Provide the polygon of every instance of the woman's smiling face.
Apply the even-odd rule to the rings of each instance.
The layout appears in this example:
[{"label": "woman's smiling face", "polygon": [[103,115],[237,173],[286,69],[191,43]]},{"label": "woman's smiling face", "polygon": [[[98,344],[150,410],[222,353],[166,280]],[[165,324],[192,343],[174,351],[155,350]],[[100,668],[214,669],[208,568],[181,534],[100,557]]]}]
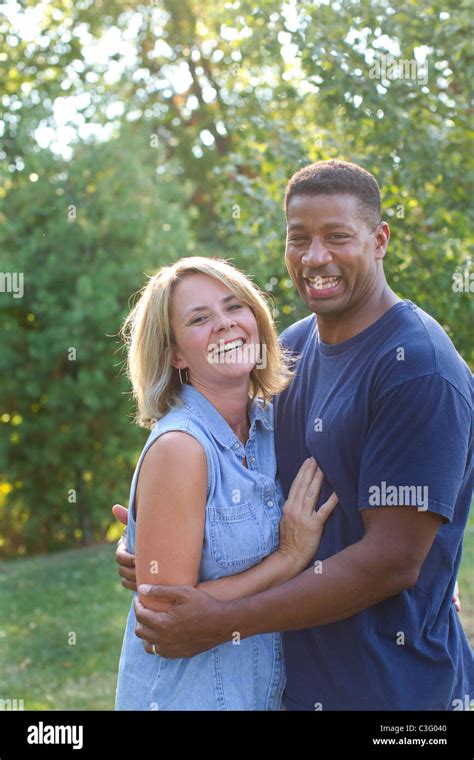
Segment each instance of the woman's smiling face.
[{"label": "woman's smiling face", "polygon": [[174,289],[172,299],[171,322],[176,344],[173,353],[173,363],[175,367],[188,370],[190,380],[200,385],[208,386],[228,380],[248,379],[256,363],[259,340],[257,321],[250,307],[243,303],[231,290],[218,280],[203,274],[189,274],[178,282]]}]

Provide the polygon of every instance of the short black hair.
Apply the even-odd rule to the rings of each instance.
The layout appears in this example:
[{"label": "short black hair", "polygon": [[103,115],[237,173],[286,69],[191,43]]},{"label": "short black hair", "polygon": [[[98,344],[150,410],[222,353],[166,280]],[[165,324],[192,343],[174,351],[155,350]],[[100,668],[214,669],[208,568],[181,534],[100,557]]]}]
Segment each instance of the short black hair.
[{"label": "short black hair", "polygon": [[374,227],[381,220],[381,200],[379,186],[374,176],[369,172],[356,164],[340,160],[332,159],[314,163],[298,170],[291,178],[288,183],[285,194],[285,212],[288,213],[288,206],[292,197],[299,195],[314,196],[322,194],[333,195],[352,195],[357,199],[361,215],[369,227]]}]

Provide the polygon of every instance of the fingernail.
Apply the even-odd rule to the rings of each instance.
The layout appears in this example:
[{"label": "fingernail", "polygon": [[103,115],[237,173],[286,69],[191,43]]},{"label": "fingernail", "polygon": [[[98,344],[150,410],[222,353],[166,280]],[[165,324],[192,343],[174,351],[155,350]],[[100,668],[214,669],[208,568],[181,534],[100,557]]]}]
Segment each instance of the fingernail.
[{"label": "fingernail", "polygon": [[150,592],[151,588],[152,587],[148,584],[141,584],[138,588],[139,592],[145,595],[146,595]]}]

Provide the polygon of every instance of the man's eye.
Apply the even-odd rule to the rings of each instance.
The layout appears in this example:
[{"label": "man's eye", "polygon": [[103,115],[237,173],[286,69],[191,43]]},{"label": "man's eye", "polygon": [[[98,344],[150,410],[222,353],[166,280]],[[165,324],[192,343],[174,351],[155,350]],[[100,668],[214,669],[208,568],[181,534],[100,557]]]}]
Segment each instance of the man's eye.
[{"label": "man's eye", "polygon": [[351,237],[343,234],[334,234],[330,236],[329,235],[328,240],[336,240],[343,241],[351,239],[349,238]]},{"label": "man's eye", "polygon": [[295,236],[297,237],[292,237],[290,240],[290,242],[294,243],[298,243],[304,241],[306,238],[303,236]]}]

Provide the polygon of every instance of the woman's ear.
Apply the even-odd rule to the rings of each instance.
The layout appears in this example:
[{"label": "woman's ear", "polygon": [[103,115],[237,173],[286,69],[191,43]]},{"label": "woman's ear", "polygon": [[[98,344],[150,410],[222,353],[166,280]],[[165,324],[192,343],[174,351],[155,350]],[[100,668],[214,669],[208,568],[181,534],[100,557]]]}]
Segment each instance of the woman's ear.
[{"label": "woman's ear", "polygon": [[180,355],[175,349],[172,353],[171,364],[177,369],[182,369],[186,368],[187,365]]}]

